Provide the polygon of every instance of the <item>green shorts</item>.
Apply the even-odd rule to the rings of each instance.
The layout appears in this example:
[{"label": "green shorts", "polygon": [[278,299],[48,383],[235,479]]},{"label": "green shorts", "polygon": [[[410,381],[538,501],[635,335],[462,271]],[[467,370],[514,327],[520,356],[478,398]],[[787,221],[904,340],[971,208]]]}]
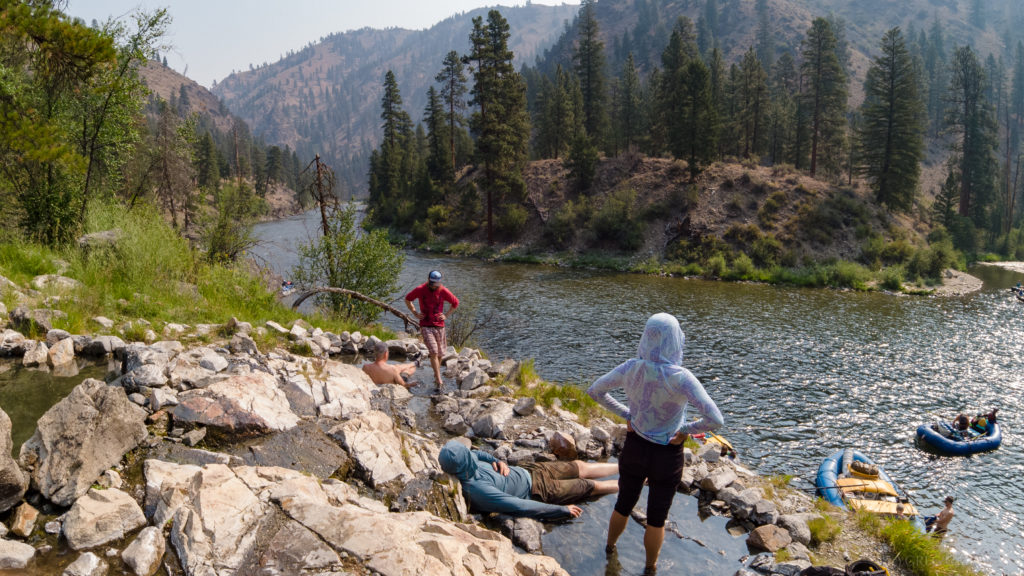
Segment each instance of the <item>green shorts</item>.
[{"label": "green shorts", "polygon": [[590,496],[593,491],[595,485],[593,481],[588,479],[581,479],[578,467],[575,462],[556,461],[528,464],[521,466],[531,473],[532,487],[531,494],[533,498],[549,504],[564,505],[582,500]]}]

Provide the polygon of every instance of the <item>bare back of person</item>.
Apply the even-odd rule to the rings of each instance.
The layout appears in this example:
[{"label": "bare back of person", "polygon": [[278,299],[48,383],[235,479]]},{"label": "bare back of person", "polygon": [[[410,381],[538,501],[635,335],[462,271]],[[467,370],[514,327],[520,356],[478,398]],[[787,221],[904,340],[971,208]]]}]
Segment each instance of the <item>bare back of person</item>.
[{"label": "bare back of person", "polygon": [[403,366],[390,364],[383,362],[371,362],[363,365],[362,369],[371,379],[376,385],[389,384],[395,384],[410,387],[402,377],[403,371]]}]

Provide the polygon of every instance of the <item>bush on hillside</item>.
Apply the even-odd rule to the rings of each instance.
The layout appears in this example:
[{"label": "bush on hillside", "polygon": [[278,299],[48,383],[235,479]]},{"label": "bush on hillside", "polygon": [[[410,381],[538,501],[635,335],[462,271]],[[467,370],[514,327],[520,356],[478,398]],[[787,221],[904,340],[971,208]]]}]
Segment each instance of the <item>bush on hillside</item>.
[{"label": "bush on hillside", "polygon": [[519,204],[505,204],[502,209],[496,223],[496,229],[498,233],[506,238],[513,239],[518,237],[525,228],[528,217],[527,209]]},{"label": "bush on hillside", "polygon": [[603,205],[592,217],[590,226],[595,233],[598,240],[602,242],[613,244],[624,250],[634,251],[642,245],[645,226],[635,215],[636,192],[631,189],[624,188],[615,191],[606,197]]}]

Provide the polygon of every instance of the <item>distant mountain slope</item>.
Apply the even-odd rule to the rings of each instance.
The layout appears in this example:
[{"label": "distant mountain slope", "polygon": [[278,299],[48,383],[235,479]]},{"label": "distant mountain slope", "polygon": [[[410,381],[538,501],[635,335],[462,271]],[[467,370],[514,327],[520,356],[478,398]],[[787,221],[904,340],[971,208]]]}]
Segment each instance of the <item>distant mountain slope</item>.
[{"label": "distant mountain slope", "polygon": [[[319,153],[335,170],[340,180],[351,189],[364,190],[369,154],[380,138],[379,108],[385,71],[395,72],[406,109],[416,122],[420,119],[426,103],[426,93],[448,52],[454,50],[462,54],[468,51],[473,16],[486,17],[487,9],[478,9],[448,19],[426,30],[414,31],[395,28],[383,30],[365,29],[332,35],[276,62],[250,71],[233,74],[212,88],[231,111],[247,121],[255,132],[267,141],[289,145],[304,157]],[[510,45],[520,64],[532,63],[535,55],[554,41],[577,12],[578,6],[527,5],[520,7],[498,7],[511,27]]]},{"label": "distant mountain slope", "polygon": [[169,102],[173,99],[177,102],[187,98],[187,105],[183,107],[187,113],[194,112],[208,117],[218,130],[226,132],[231,129],[233,122],[230,112],[221,103],[217,97],[201,85],[153,59],[138,71],[140,75],[154,95]]}]

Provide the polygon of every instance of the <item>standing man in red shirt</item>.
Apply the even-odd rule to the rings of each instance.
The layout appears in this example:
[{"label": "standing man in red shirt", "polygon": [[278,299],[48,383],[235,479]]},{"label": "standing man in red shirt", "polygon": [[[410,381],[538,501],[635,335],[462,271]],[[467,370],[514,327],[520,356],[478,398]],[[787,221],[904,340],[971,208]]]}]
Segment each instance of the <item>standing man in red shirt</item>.
[{"label": "standing man in red shirt", "polygon": [[[435,385],[440,389],[443,383],[440,372],[441,360],[447,348],[445,324],[444,302],[450,303],[449,312],[458,307],[459,301],[450,291],[441,284],[442,275],[439,271],[435,270],[429,273],[427,282],[416,287],[405,296],[405,302],[408,308],[420,321],[421,334],[429,353],[430,362],[434,373]],[[419,300],[420,311],[416,310],[413,300]]]}]

